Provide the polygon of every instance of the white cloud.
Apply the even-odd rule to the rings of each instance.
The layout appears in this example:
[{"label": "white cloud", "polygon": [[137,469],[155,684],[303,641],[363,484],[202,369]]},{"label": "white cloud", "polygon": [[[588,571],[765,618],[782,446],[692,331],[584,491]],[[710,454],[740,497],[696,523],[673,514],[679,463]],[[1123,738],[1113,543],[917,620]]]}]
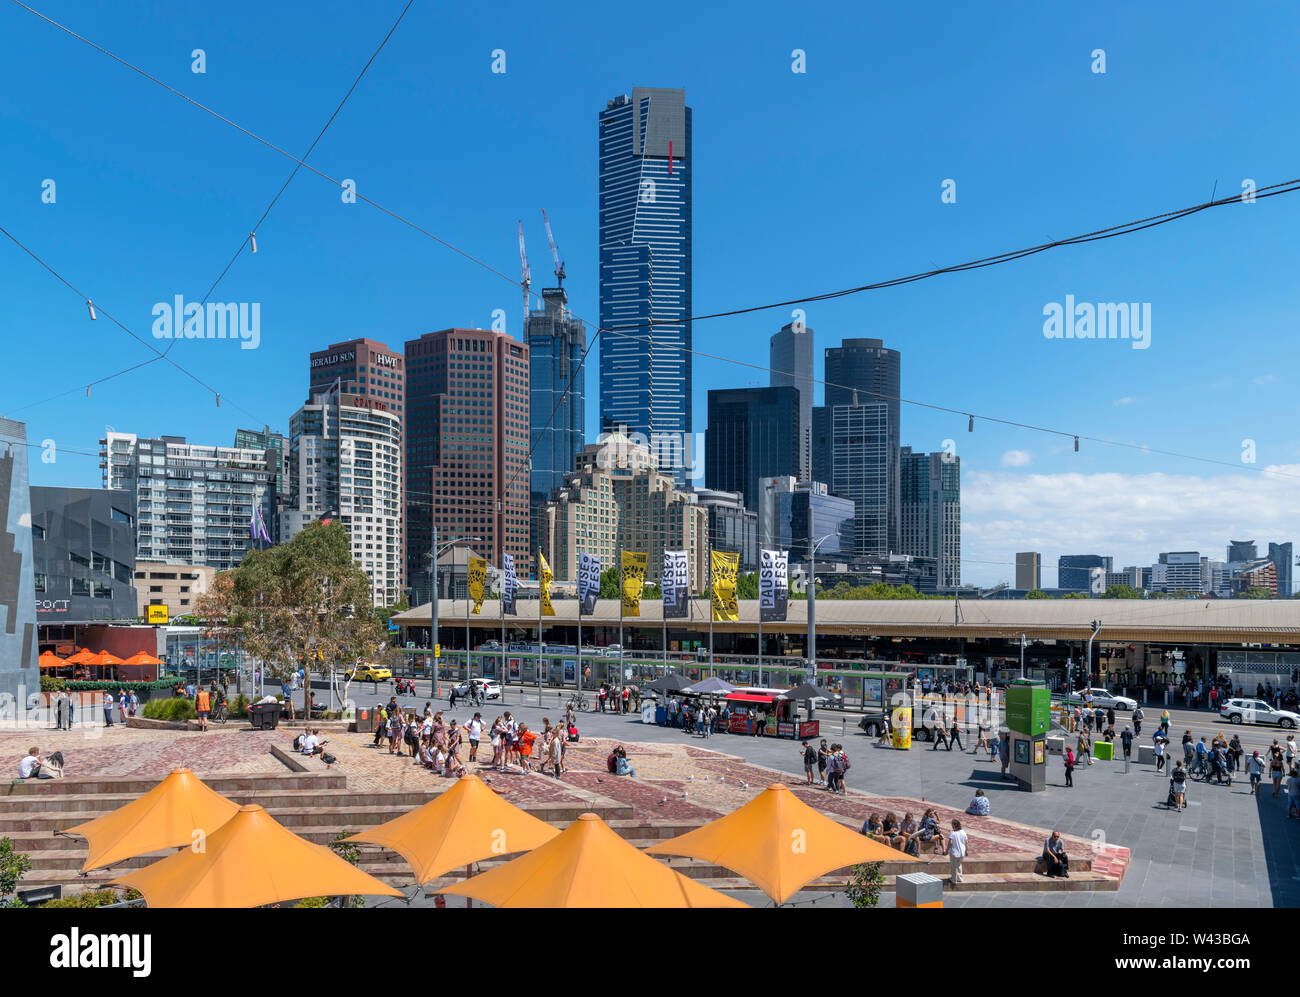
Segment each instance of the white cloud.
[{"label": "white cloud", "polygon": [[1019,450],[1011,450],[1004,453],[1001,458],[1001,467],[1024,467],[1032,464],[1032,457],[1027,451]]},{"label": "white cloud", "polygon": [[1103,473],[1022,474],[974,470],[962,476],[962,501],[964,581],[981,585],[1009,579],[1010,569],[979,561],[1008,562],[1016,551],[1036,550],[1043,554],[1045,585],[1053,575],[1056,558],[1062,553],[1093,553],[1113,556],[1116,567],[1153,564],[1160,552],[1198,550],[1202,555],[1224,560],[1230,539],[1254,539],[1263,554],[1269,542],[1299,541],[1294,497],[1300,481],[1300,463],[1212,476]]},{"label": "white cloud", "polygon": [[1136,400],[1133,396],[1126,396],[1115,400],[1114,405],[1120,407],[1133,404]]},{"label": "white cloud", "polygon": [[1275,383],[1278,379],[1275,374],[1265,374],[1254,378],[1252,383],[1259,385]]}]

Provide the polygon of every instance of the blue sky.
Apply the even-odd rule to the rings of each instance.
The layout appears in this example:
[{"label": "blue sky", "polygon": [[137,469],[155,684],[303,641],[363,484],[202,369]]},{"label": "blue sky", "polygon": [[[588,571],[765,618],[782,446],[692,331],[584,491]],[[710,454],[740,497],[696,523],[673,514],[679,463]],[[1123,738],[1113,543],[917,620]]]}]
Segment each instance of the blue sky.
[{"label": "blue sky", "polygon": [[[697,314],[852,286],[1104,227],[1231,193],[1300,176],[1296,8],[1272,4],[1237,19],[1201,2],[1148,11],[1108,2],[1077,10],[1038,4],[813,7],[767,3],[653,19],[632,5],[436,4],[418,0],[309,161],[511,276],[518,275],[515,220],[523,218],[537,287],[551,275],[540,208],[551,215],[577,314],[596,316],[596,119],[606,100],[637,85],[685,87],[694,115],[694,285]],[[905,397],[1069,431],[1228,461],[1226,467],[1053,438],[903,406],[903,442],[930,451],[952,438],[963,461],[965,581],[1008,578],[1015,549],[1043,550],[1049,584],[1058,552],[1113,553],[1119,563],[1150,563],[1161,549],[1199,549],[1220,558],[1227,539],[1285,540],[1295,536],[1300,440],[1289,383],[1297,361],[1296,265],[1300,194],[1222,208],[1130,237],[1055,251],[1011,264],[808,306],[819,354],[845,336],[876,336],[902,351]],[[497,307],[519,335],[520,291],[363,203],[345,204],[327,181],[302,172],[258,231],[259,252],[236,261],[214,300],[261,302],[261,347],[181,341],[171,355],[223,392],[220,409],[177,370],[158,363],[93,390],[44,400],[151,355],[107,321],[91,322],[78,299],[6,240],[0,239],[1,411],[61,447],[55,464],[31,463],[34,484],[99,484],[97,461],[67,451],[93,450],[105,427],[229,444],[238,425],[284,428],[305,395],[308,350],[361,334],[392,344],[450,325],[488,326]],[[0,65],[0,223],[141,336],[149,336],[154,302],[201,297],[287,176],[293,164],[20,9],[0,6],[6,57]],[[182,5],[125,0],[112,6],[49,0],[38,9],[296,155],[306,148],[403,5],[324,3]],[[1044,339],[1043,306],[1072,294],[1078,302],[1150,302],[1152,346]],[[696,349],[765,363],[767,337],[791,317],[780,310],[695,325]],[[697,359],[695,425],[704,429],[706,388],[761,382],[761,372]],[[594,354],[588,390],[589,426],[597,424]],[[190,72],[192,49],[206,50],[207,73]],[[1256,465],[1241,465],[1242,440],[1255,440]],[[506,51],[506,74],[491,73],[493,49]],[[956,204],[941,203],[943,180],[956,180]],[[806,51],[806,74],[791,72],[792,50]],[[41,203],[44,179],[56,181],[57,203]],[[1097,48],[1106,50],[1106,74],[1091,72]]]}]

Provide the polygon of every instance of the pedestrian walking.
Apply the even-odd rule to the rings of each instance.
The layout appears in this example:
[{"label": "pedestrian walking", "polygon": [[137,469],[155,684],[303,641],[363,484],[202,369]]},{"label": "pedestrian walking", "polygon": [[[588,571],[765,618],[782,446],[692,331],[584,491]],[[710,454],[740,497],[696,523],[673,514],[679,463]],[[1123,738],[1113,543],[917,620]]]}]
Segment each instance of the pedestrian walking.
[{"label": "pedestrian walking", "polygon": [[1140,737],[1141,729],[1141,725],[1144,719],[1144,715],[1141,706],[1137,706],[1133,712],[1132,719],[1135,736]]},{"label": "pedestrian walking", "polygon": [[1153,738],[1156,761],[1156,771],[1160,772],[1164,770],[1165,762],[1165,753],[1167,741],[1158,730]]},{"label": "pedestrian walking", "polygon": [[955,886],[962,882],[962,861],[967,854],[968,846],[967,833],[963,830],[960,819],[953,819],[949,836],[949,846],[948,853],[950,860],[950,885]]},{"label": "pedestrian walking", "polygon": [[1075,756],[1072,750],[1067,746],[1064,759],[1065,775],[1065,786],[1068,788],[1073,787],[1073,773],[1075,765]]},{"label": "pedestrian walking", "polygon": [[1009,734],[1006,732],[1002,732],[999,738],[998,749],[1001,768],[1000,779],[1007,780],[1007,769],[1010,759],[1010,749]]},{"label": "pedestrian walking", "polygon": [[1257,749],[1253,751],[1251,758],[1247,761],[1246,765],[1251,787],[1251,795],[1258,795],[1264,769],[1264,763]]},{"label": "pedestrian walking", "polygon": [[949,737],[947,747],[948,752],[952,750],[955,743],[959,751],[964,751],[964,747],[960,739],[960,733],[959,726],[955,718],[949,730]]},{"label": "pedestrian walking", "polygon": [[1177,762],[1171,777],[1171,790],[1177,810],[1181,812],[1186,806],[1186,788],[1188,777],[1182,762]]},{"label": "pedestrian walking", "polygon": [[1273,785],[1273,798],[1279,797],[1281,789],[1281,782],[1284,773],[1283,760],[1283,750],[1275,738],[1269,750],[1269,772]]},{"label": "pedestrian walking", "polygon": [[826,786],[828,760],[831,753],[826,739],[821,739],[817,754],[818,773],[820,785]]},{"label": "pedestrian walking", "polygon": [[103,697],[103,709],[105,720],[105,726],[110,728],[113,724],[113,714],[114,702],[111,693],[105,691]]},{"label": "pedestrian walking", "polygon": [[1131,756],[1131,749],[1134,733],[1127,724],[1120,736],[1122,747],[1123,756],[1127,761]]}]

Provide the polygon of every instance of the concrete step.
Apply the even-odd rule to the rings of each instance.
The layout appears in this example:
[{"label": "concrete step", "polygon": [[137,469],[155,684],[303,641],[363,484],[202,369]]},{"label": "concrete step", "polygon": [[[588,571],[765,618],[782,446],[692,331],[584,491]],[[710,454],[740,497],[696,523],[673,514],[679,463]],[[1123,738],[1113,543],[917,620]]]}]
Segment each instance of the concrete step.
[{"label": "concrete step", "polygon": [[[52,798],[67,796],[85,796],[126,795],[134,799],[154,788],[162,780],[135,778],[16,780],[0,784],[0,806],[30,804],[32,797]],[[219,793],[230,795],[237,792],[254,792],[274,786],[321,790],[346,790],[346,776],[340,773],[322,772],[313,774],[253,775],[214,775],[202,778],[205,784]]]}]

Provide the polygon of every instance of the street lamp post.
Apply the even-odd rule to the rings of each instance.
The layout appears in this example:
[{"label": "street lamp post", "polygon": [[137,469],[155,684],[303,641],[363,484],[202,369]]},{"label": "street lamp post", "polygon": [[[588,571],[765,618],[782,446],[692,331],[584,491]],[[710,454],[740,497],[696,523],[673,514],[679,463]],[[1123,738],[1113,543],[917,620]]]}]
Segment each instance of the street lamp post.
[{"label": "street lamp post", "polygon": [[[829,534],[809,541],[809,569],[807,605],[808,629],[807,641],[808,645],[808,673],[810,683],[816,684],[816,579],[815,556],[817,551],[824,542],[839,534]],[[812,510],[810,505],[809,514],[810,536],[812,523]]]}]

